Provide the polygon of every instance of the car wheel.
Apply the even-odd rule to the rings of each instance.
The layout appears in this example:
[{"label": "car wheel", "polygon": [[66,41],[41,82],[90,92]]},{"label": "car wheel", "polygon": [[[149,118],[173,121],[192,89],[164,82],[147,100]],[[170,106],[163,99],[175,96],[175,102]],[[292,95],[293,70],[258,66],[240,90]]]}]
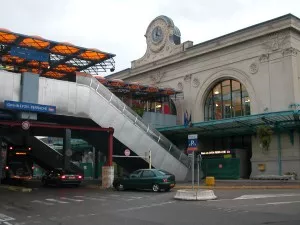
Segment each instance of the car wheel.
[{"label": "car wheel", "polygon": [[116,190],[119,191],[120,191],[124,190],[124,186],[120,183],[119,182],[116,186]]},{"label": "car wheel", "polygon": [[155,193],[156,192],[160,191],[160,188],[158,184],[153,184],[152,189]]}]

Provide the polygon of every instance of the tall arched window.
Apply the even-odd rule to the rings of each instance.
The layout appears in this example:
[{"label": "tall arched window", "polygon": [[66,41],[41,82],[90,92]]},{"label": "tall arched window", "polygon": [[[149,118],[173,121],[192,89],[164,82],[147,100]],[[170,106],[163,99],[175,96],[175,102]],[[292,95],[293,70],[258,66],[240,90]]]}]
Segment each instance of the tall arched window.
[{"label": "tall arched window", "polygon": [[210,91],[206,98],[204,110],[204,119],[207,120],[219,120],[219,119],[235,117],[239,116],[250,115],[250,99],[247,91],[244,85],[237,81],[232,79],[231,79],[221,81],[214,86]]}]

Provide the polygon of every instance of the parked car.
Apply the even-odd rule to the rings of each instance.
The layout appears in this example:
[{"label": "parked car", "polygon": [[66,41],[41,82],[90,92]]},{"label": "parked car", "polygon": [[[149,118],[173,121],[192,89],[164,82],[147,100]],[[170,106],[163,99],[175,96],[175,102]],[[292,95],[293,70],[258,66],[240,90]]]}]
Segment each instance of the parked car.
[{"label": "parked car", "polygon": [[156,169],[140,169],[135,171],[128,176],[125,176],[121,178],[116,178],[113,183],[113,185],[116,190],[135,189],[150,189],[155,192],[157,192],[163,190],[168,191],[174,187],[176,183],[174,175],[162,170]]},{"label": "parked car", "polygon": [[57,168],[50,171],[47,171],[45,175],[42,178],[42,183],[44,186],[51,185],[61,186],[62,185],[72,185],[79,186],[81,183],[83,179],[83,176],[81,175],[68,172],[64,171],[63,169]]}]

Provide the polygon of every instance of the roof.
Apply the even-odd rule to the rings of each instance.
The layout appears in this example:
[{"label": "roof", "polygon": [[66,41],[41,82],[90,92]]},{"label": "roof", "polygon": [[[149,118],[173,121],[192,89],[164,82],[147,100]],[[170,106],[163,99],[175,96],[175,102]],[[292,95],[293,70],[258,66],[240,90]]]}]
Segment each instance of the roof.
[{"label": "roof", "polygon": [[209,121],[194,123],[190,127],[182,126],[176,126],[170,127],[158,128],[156,129],[166,136],[171,135],[187,135],[192,133],[201,136],[219,137],[230,136],[251,135],[256,133],[256,127],[263,125],[268,125],[275,130],[280,131],[292,129],[300,127],[300,120],[299,122],[300,111],[286,111],[267,113],[245,116],[238,117],[227,119]]},{"label": "roof", "polygon": [[123,80],[119,79],[107,79],[107,77],[98,76],[94,76],[96,79],[114,93],[124,94],[129,93],[130,93],[135,97],[139,97],[143,96],[148,98],[151,97],[160,97],[173,95],[181,93],[181,92],[169,87],[168,88],[151,85],[142,84],[137,82],[124,82]]},{"label": "roof", "polygon": [[113,58],[115,55],[110,53],[104,52],[97,49],[93,49],[76,46],[70,43],[50,41],[39,36],[30,36],[12,32],[9,30],[0,28],[0,69],[8,70],[14,72],[20,73],[25,72],[31,72],[40,74],[42,76],[59,79],[66,77],[66,75],[74,75],[75,72],[83,72],[93,74],[98,74],[107,70],[108,69],[114,70],[115,64]]}]

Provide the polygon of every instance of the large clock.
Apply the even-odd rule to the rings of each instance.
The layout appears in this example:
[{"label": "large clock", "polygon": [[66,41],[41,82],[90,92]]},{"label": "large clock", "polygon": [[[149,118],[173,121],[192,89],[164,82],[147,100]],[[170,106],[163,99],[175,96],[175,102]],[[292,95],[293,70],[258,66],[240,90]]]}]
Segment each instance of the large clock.
[{"label": "large clock", "polygon": [[155,52],[159,52],[165,45],[167,39],[168,31],[168,24],[162,19],[157,19],[152,22],[148,28],[146,33],[147,43],[151,51]]}]

